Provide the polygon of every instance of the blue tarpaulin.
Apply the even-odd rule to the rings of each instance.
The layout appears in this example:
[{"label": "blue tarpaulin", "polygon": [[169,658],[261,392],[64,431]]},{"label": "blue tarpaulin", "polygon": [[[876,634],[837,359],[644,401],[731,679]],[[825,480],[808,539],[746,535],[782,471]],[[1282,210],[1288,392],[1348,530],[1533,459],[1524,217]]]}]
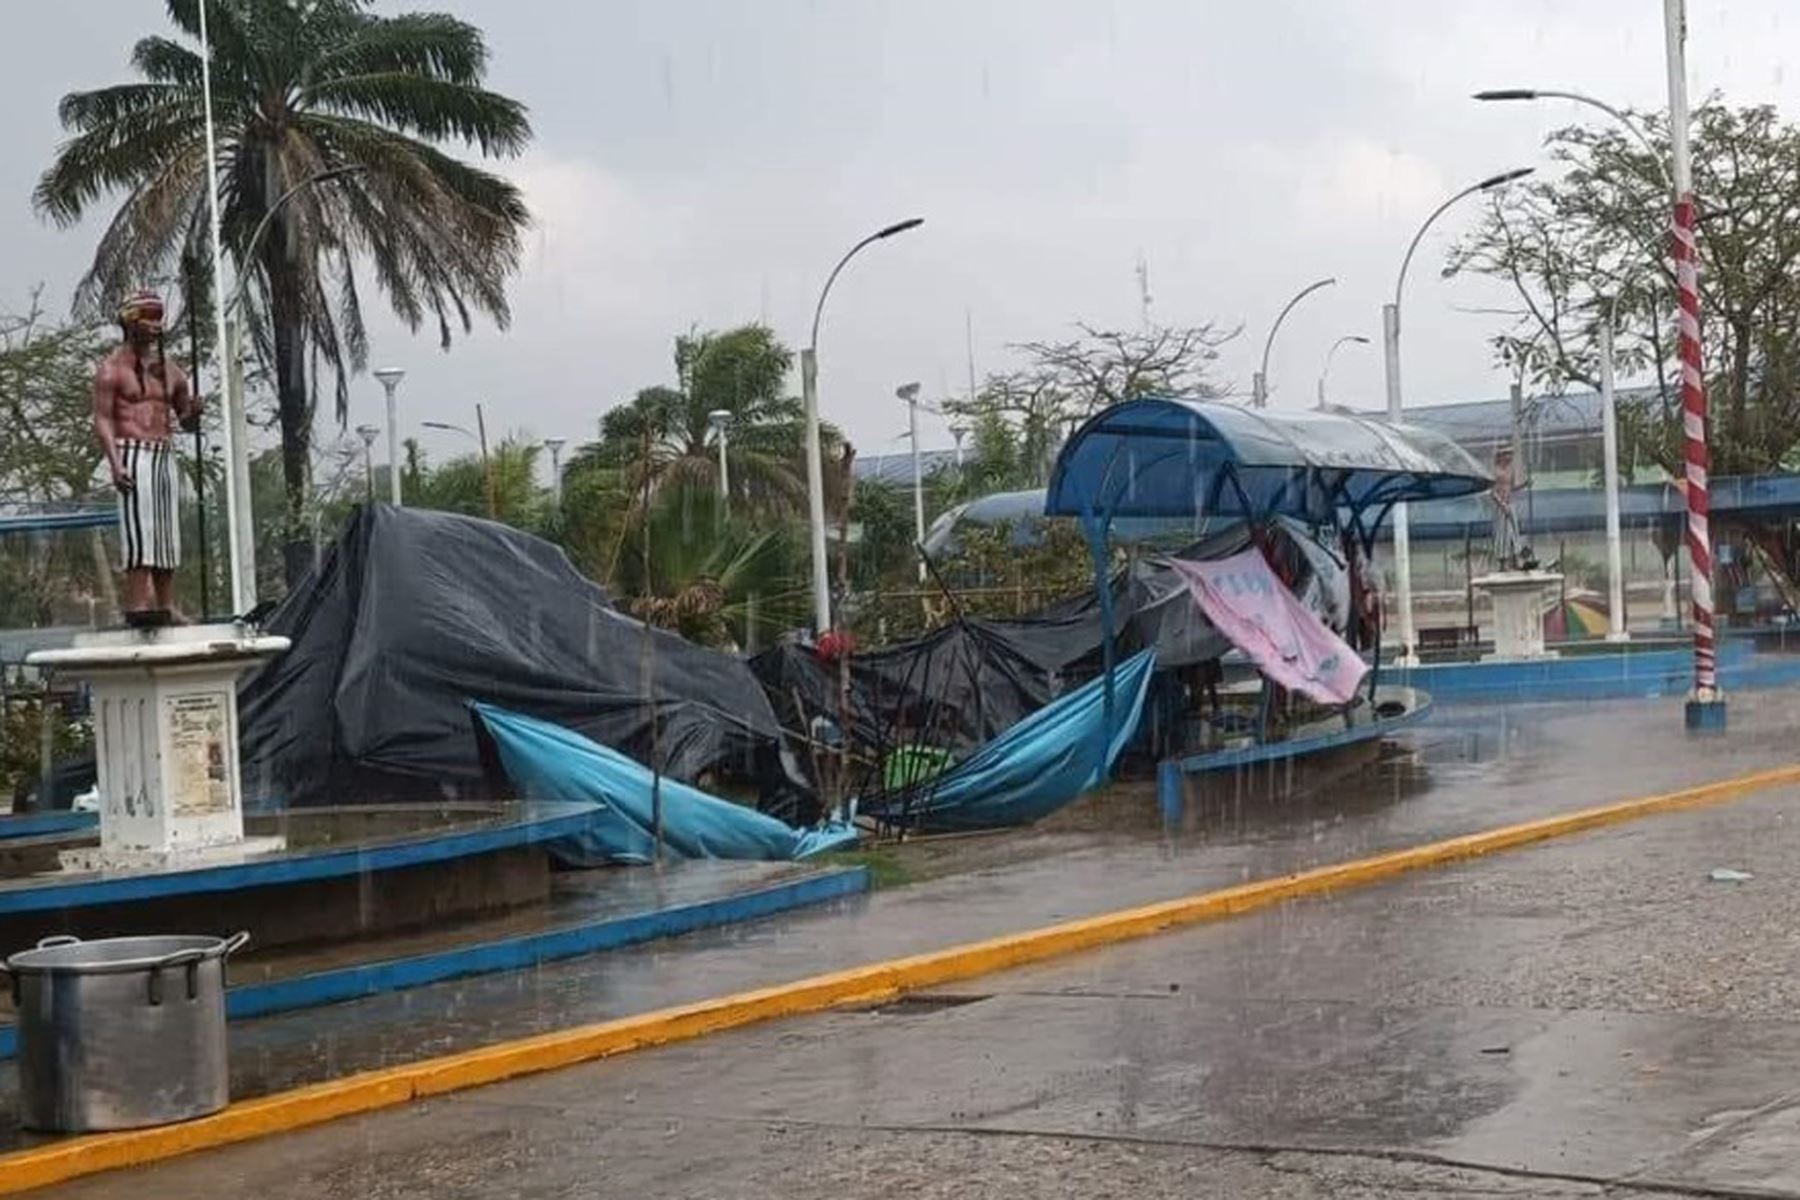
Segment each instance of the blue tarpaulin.
[{"label": "blue tarpaulin", "polygon": [[487,704],[474,703],[470,706],[491,738],[507,777],[525,799],[599,802],[602,806],[585,832],[556,843],[557,854],[572,865],[648,863],[653,859],[653,788],[660,791],[665,854],[675,857],[784,861],[802,859],[821,852],[854,845],[858,835],[848,824],[828,825],[803,830],[665,776],[656,782],[649,769],[635,760],[564,727]]},{"label": "blue tarpaulin", "polygon": [[874,814],[897,823],[934,831],[961,831],[1026,825],[1051,814],[1104,780],[1136,729],[1154,667],[1154,652],[1145,649],[1114,668],[1114,697],[1111,728],[1103,728],[1107,718],[1104,677],[1096,678],[1023,719],[949,769],[916,796],[890,804]]}]

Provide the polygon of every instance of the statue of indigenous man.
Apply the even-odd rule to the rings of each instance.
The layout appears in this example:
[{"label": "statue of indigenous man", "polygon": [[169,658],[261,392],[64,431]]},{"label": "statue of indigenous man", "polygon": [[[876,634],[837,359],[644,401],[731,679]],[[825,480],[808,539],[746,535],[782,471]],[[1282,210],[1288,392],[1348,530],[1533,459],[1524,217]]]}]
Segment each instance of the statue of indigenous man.
[{"label": "statue of indigenous man", "polygon": [[124,301],[118,312],[123,342],[100,362],[93,385],[93,423],[117,495],[121,564],[125,582],[126,623],[141,626],[168,624],[174,620],[173,581],[180,560],[178,471],[171,433],[176,424],[190,431],[198,425],[201,405],[186,375],[163,352],[163,302],[155,292],[139,291]]}]

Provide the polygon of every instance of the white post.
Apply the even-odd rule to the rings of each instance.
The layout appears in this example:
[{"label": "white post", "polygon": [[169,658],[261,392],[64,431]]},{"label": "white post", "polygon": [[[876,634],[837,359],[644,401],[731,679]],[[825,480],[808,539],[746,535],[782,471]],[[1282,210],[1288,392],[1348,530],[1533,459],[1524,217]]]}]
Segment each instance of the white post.
[{"label": "white post", "polygon": [[[1396,585],[1396,613],[1400,646],[1398,665],[1409,666],[1418,665],[1413,617],[1408,504],[1400,503],[1393,508],[1393,550]],[[1397,304],[1385,304],[1382,312],[1386,370],[1386,387],[1389,418],[1396,423],[1402,419],[1402,397],[1400,367],[1400,320]]]},{"label": "white post", "polygon": [[[915,531],[916,547],[922,547],[925,539],[925,523],[922,484],[922,472],[917,415],[918,409],[916,386],[907,398],[909,416],[915,519]],[[927,568],[921,552],[917,567],[918,580],[922,584],[927,581]]]},{"label": "white post", "polygon": [[[216,371],[221,393],[227,393],[226,406],[230,409],[230,378],[237,368],[227,353],[229,338],[227,326],[217,168],[217,154],[210,76],[210,44],[207,18],[208,0],[198,2],[204,117],[204,135],[208,177],[208,202],[217,347]],[[255,604],[254,567],[249,568],[251,587],[244,591],[245,568],[241,559],[241,514],[248,514],[248,482],[241,492],[235,485],[226,488],[226,524],[233,613],[242,614]],[[243,450],[240,437],[243,424],[227,411],[221,423],[222,452],[229,472],[235,472]]]},{"label": "white post", "polygon": [[389,491],[390,503],[398,508],[402,503],[402,497],[396,393],[404,373],[400,368],[381,368],[374,373],[385,389],[386,444],[389,469]]},{"label": "white post", "polygon": [[1620,513],[1618,445],[1611,308],[1601,323],[1599,337],[1602,407],[1606,534],[1609,589],[1609,641],[1623,641],[1629,639],[1624,622],[1624,593]]},{"label": "white post", "polygon": [[808,491],[810,550],[815,634],[820,634],[831,628],[830,586],[828,569],[822,468],[818,412],[816,351],[810,347],[801,350],[801,367],[805,428],[805,449]]},{"label": "white post", "polygon": [[252,513],[247,420],[245,415],[242,328],[234,318],[226,324],[226,405],[225,424],[228,430],[228,500],[232,514],[228,521],[230,535],[233,606],[235,612],[241,614],[255,607],[258,601],[254,523]]},{"label": "white post", "polygon": [[567,440],[560,437],[545,438],[544,444],[551,454],[552,462],[552,500],[555,511],[560,515],[562,510],[563,488],[560,466],[560,452]]},{"label": "white post", "polygon": [[1253,373],[1252,382],[1252,407],[1260,409],[1266,407],[1266,381],[1264,373],[1259,370]]},{"label": "white post", "polygon": [[722,500],[729,504],[730,488],[728,470],[728,433],[724,424],[720,424],[718,428],[718,450],[720,495]]}]

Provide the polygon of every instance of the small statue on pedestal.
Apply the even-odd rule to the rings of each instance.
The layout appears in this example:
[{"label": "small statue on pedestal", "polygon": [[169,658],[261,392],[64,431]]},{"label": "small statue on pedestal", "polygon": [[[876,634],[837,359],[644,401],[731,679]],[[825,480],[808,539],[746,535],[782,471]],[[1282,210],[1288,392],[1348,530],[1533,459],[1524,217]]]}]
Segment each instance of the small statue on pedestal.
[{"label": "small statue on pedestal", "polygon": [[186,431],[198,427],[201,406],[186,375],[163,353],[163,302],[155,292],[141,291],[128,298],[118,311],[123,343],[104,358],[95,373],[93,422],[118,498],[121,568],[125,578],[125,622],[138,628],[166,625],[174,622],[173,575],[180,562],[178,470],[171,439],[172,415]]},{"label": "small statue on pedestal", "polygon": [[1514,486],[1514,457],[1510,447],[1503,446],[1495,451],[1493,471],[1494,481],[1491,496],[1495,510],[1492,537],[1492,551],[1495,571],[1531,571],[1539,565],[1529,546],[1524,543],[1512,502]]}]

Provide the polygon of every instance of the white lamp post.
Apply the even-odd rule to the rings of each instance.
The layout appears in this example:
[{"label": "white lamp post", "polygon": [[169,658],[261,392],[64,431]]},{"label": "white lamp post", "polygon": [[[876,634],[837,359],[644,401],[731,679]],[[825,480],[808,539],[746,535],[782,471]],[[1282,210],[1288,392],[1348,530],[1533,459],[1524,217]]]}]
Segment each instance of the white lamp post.
[{"label": "white lamp post", "polygon": [[1253,377],[1252,398],[1253,407],[1260,408],[1266,407],[1268,395],[1267,378],[1269,357],[1276,334],[1289,312],[1306,296],[1318,290],[1335,285],[1336,279],[1328,277],[1312,283],[1293,296],[1281,310],[1270,329],[1263,348],[1260,368]]},{"label": "white lamp post", "polygon": [[[1386,367],[1386,386],[1389,416],[1396,423],[1401,420],[1403,410],[1400,367],[1400,312],[1406,274],[1413,256],[1424,235],[1441,215],[1459,201],[1469,196],[1497,188],[1533,173],[1533,168],[1517,168],[1482,180],[1454,194],[1430,214],[1410,242],[1397,276],[1393,301],[1383,307],[1383,326]],[[1400,502],[1393,509],[1393,532],[1397,614],[1401,647],[1398,663],[1409,666],[1418,664],[1412,607],[1408,505]]]},{"label": "white lamp post", "polygon": [[[1604,476],[1609,587],[1609,640],[1627,640],[1628,634],[1624,627],[1622,545],[1620,525],[1619,469],[1616,412],[1614,336],[1616,296],[1603,301],[1605,316],[1599,327],[1599,347],[1602,404]],[[1662,156],[1645,131],[1618,108],[1590,95],[1566,90],[1513,88],[1484,90],[1473,95],[1479,101],[1533,101],[1541,99],[1561,99],[1585,105],[1604,113],[1621,126],[1646,150],[1672,196],[1677,194],[1675,183]]]},{"label": "white lamp post", "polygon": [[384,387],[386,406],[386,437],[389,468],[389,487],[390,503],[398,507],[402,504],[401,480],[399,468],[399,445],[396,396],[397,387],[406,374],[404,369],[390,366],[376,369],[373,373]]},{"label": "white lamp post", "polygon": [[1333,342],[1327,353],[1317,384],[1317,408],[1322,412],[1327,405],[1326,383],[1332,361],[1338,349],[1346,344],[1370,345],[1370,338],[1358,335],[1343,335]]},{"label": "white lamp post", "polygon": [[719,492],[722,501],[728,509],[730,496],[728,457],[728,430],[732,414],[729,410],[715,409],[708,412],[708,424],[715,434],[717,441],[719,476]]},{"label": "white lamp post", "polygon": [[375,499],[375,488],[372,461],[372,445],[381,432],[379,428],[371,424],[363,424],[355,428],[362,441],[364,449],[366,497],[371,504]]},{"label": "white lamp post", "polygon": [[560,452],[566,444],[566,439],[561,437],[550,437],[543,440],[543,444],[550,454],[552,461],[552,496],[554,509],[560,514],[562,506],[562,478],[560,468]]},{"label": "white lamp post", "polygon": [[[909,382],[896,389],[896,396],[908,406],[915,521],[915,546],[923,546],[925,534],[921,457],[917,417],[919,404],[918,399],[921,386],[918,382]],[[917,566],[919,582],[925,583],[927,575],[926,566],[922,557]]]},{"label": "white lamp post", "polygon": [[923,218],[912,218],[885,227],[865,237],[846,252],[829,274],[816,304],[808,346],[801,352],[801,367],[805,429],[805,447],[808,487],[812,586],[814,606],[815,633],[822,633],[831,627],[830,587],[827,554],[817,389],[817,347],[819,327],[825,302],[833,283],[850,259],[869,244],[915,228],[923,223]]}]

